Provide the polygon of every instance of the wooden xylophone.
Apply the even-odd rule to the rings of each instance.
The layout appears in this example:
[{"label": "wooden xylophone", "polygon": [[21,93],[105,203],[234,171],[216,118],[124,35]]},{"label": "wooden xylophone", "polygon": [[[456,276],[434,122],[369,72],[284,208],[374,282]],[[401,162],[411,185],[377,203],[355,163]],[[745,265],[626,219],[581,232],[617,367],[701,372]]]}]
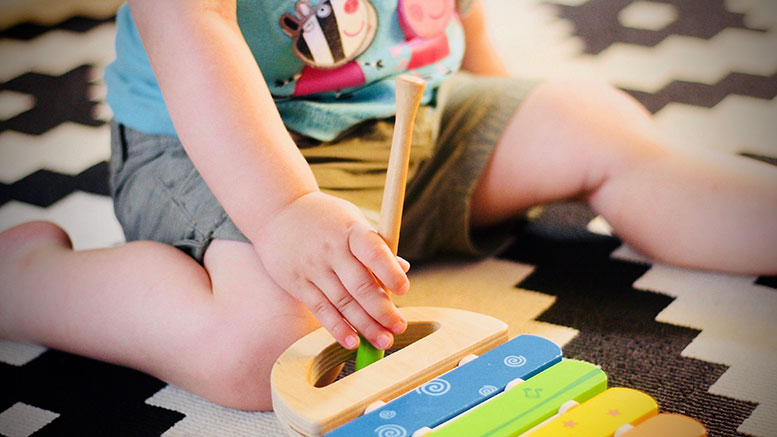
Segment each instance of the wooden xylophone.
[{"label": "wooden xylophone", "polygon": [[[467,311],[434,307],[406,307],[400,309],[408,323],[407,331],[394,339],[397,352],[331,384],[325,383],[354,353],[339,346],[333,337],[322,328],[302,338],[285,351],[274,365],[271,377],[273,407],[278,418],[295,435],[406,437],[427,434],[445,436],[511,436],[525,434],[533,436],[614,436],[624,437],[657,436],[695,437],[706,435],[704,427],[692,419],[675,415],[657,415],[657,403],[646,394],[626,388],[607,388],[607,376],[590,363],[562,359],[561,349],[550,341],[536,336],[522,335],[508,342],[507,324],[491,317]],[[378,231],[395,254],[397,249],[413,122],[425,85],[420,78],[404,75],[397,78],[397,114]],[[466,364],[465,357],[482,354]],[[371,356],[369,347],[362,351]]]},{"label": "wooden xylophone", "polygon": [[658,405],[649,395],[629,388],[607,388],[607,376],[595,365],[582,361],[562,358],[561,348],[549,340],[534,335],[522,335],[507,341],[507,326],[497,319],[468,311],[433,307],[410,307],[401,309],[409,323],[407,332],[395,339],[396,353],[328,385],[319,381],[354,354],[344,349],[322,328],[292,345],[276,362],[272,375],[273,404],[277,415],[293,435],[406,437],[426,435],[435,436],[608,436],[625,437],[658,436],[697,437],[707,435],[704,426],[696,420],[678,414],[658,414]]}]

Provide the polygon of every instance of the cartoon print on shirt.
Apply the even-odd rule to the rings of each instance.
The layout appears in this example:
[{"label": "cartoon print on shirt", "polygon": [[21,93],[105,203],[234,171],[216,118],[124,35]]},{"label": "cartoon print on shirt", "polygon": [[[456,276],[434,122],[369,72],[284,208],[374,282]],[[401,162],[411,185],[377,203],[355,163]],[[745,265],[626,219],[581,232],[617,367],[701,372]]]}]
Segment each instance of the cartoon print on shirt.
[{"label": "cartoon print on shirt", "polygon": [[399,0],[398,11],[401,27],[406,37],[405,43],[410,49],[411,57],[406,67],[408,70],[422,67],[431,64],[447,57],[450,53],[450,47],[445,31],[454,14],[455,8],[455,0]]},{"label": "cartoon print on shirt", "polygon": [[446,30],[452,19],[457,19],[455,13],[455,0],[398,0],[397,12],[399,25],[405,38],[402,42],[379,54],[383,59],[357,59],[370,45],[375,37],[378,24],[376,10],[369,0],[322,0],[314,6],[310,0],[297,0],[294,14],[286,13],[281,16],[280,23],[284,33],[294,40],[293,47],[294,53],[305,64],[301,71],[288,78],[275,81],[275,87],[282,88],[293,83],[292,96],[297,97],[326,92],[335,92],[335,98],[348,97],[342,91],[358,87],[367,83],[366,77],[371,71],[383,69],[386,62],[397,72],[415,70],[445,59],[451,53]]},{"label": "cartoon print on shirt", "polygon": [[297,56],[310,67],[330,69],[341,66],[351,61],[366,50],[374,38],[377,28],[377,14],[369,0],[324,0],[314,6],[307,0],[298,0],[295,7],[297,17],[287,12],[279,19],[284,32],[295,40],[294,49]]},{"label": "cartoon print on shirt", "polygon": [[293,97],[345,89],[365,84],[366,80],[361,67],[353,60],[368,48],[374,39],[377,28],[377,12],[369,0],[324,0],[314,6],[307,0],[298,0],[295,6],[295,15],[287,12],[281,16],[280,23],[284,33],[294,39],[294,51],[297,57],[306,64],[301,71],[290,78],[276,81],[276,86],[282,87],[294,82]]},{"label": "cartoon print on shirt", "polygon": [[399,5],[398,10],[400,18],[400,23],[404,32],[408,39],[416,37],[424,39],[431,39],[444,33],[447,26],[455,10],[455,0],[399,0]]}]

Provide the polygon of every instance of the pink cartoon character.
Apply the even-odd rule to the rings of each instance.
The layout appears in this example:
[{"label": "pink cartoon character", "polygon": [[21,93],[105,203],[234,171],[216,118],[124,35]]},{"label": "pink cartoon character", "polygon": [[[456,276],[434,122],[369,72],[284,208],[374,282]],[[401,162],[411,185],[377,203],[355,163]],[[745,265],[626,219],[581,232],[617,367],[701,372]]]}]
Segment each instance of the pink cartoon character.
[{"label": "pink cartoon character", "polygon": [[398,9],[400,25],[406,37],[405,45],[410,49],[411,57],[406,67],[408,70],[422,67],[431,64],[444,58],[450,54],[450,48],[446,33],[446,29],[449,23],[454,16],[455,8],[455,0],[399,0]]},{"label": "pink cartoon character", "polygon": [[279,20],[284,32],[295,40],[294,49],[297,56],[310,67],[329,69],[339,67],[353,60],[367,49],[374,38],[377,28],[377,13],[369,0],[324,0],[314,6],[307,0],[298,0],[295,6],[296,16],[287,12]]},{"label": "pink cartoon character", "polygon": [[455,7],[455,0],[399,0],[399,5],[398,9],[403,30],[408,39],[416,37],[424,39],[432,39],[444,33],[447,25],[454,13]]}]

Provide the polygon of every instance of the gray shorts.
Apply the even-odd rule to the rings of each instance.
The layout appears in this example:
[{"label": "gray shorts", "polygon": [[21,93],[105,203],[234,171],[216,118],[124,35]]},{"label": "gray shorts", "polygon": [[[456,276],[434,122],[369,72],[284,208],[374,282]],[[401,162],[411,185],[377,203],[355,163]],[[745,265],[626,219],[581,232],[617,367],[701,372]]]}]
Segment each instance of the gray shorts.
[{"label": "gray shorts", "polygon": [[[509,236],[505,230],[496,228],[471,232],[469,221],[469,199],[479,176],[510,118],[536,83],[509,78],[487,78],[458,73],[439,89],[436,106],[420,108],[416,121],[399,250],[400,255],[412,261],[443,255],[483,256],[502,246]],[[182,250],[201,263],[210,242],[215,239],[249,241],[228,216],[189,159],[177,137],[146,134],[114,122],[111,126],[111,188],[116,215],[123,228],[127,240],[152,240],[170,244]],[[296,138],[322,190],[355,203],[375,225],[378,216],[393,127],[392,120],[375,120],[360,124],[331,142],[322,143],[304,138]]]}]

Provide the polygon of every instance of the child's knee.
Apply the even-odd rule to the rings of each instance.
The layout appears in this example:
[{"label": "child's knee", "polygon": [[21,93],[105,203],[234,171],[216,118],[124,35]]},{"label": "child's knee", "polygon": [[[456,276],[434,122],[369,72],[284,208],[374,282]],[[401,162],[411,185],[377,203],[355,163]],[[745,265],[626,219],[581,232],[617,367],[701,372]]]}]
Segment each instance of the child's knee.
[{"label": "child's knee", "polygon": [[626,93],[603,81],[594,79],[576,79],[552,79],[539,84],[529,97],[550,105],[555,109],[562,107],[567,107],[586,112],[591,110],[595,113],[603,112],[608,113],[616,108],[620,114],[624,112],[630,116],[645,117],[649,116],[649,112],[632,97]]},{"label": "child's knee", "polygon": [[662,150],[659,146],[663,141],[658,135],[658,130],[649,112],[630,95],[602,81],[596,80],[575,79],[571,80],[552,80],[539,85],[526,101],[546,117],[550,117],[570,132],[575,140],[570,143],[584,149],[585,154],[598,153],[604,157],[620,159],[626,162],[642,159]]},{"label": "child's knee", "polygon": [[[0,233],[0,266],[6,272],[11,272],[15,275],[24,270],[29,266],[37,265],[42,256],[47,256],[53,253],[72,250],[72,244],[70,238],[64,230],[53,223],[41,221],[36,221],[18,225]],[[5,286],[12,286],[10,278],[6,277]]]},{"label": "child's knee", "polygon": [[262,323],[245,323],[237,322],[226,315],[220,326],[212,331],[208,338],[213,344],[200,351],[197,365],[200,378],[205,381],[205,397],[224,406],[244,410],[271,410],[272,406],[270,387],[270,376],[272,368],[277,359],[291,344],[317,327],[308,318],[306,314],[296,314],[292,311],[271,320],[266,320]]},{"label": "child's knee", "polygon": [[18,225],[0,233],[0,243],[10,248],[17,247],[44,245],[55,245],[68,248],[72,248],[72,244],[70,239],[66,232],[60,227],[54,223],[43,221],[33,221]]}]

